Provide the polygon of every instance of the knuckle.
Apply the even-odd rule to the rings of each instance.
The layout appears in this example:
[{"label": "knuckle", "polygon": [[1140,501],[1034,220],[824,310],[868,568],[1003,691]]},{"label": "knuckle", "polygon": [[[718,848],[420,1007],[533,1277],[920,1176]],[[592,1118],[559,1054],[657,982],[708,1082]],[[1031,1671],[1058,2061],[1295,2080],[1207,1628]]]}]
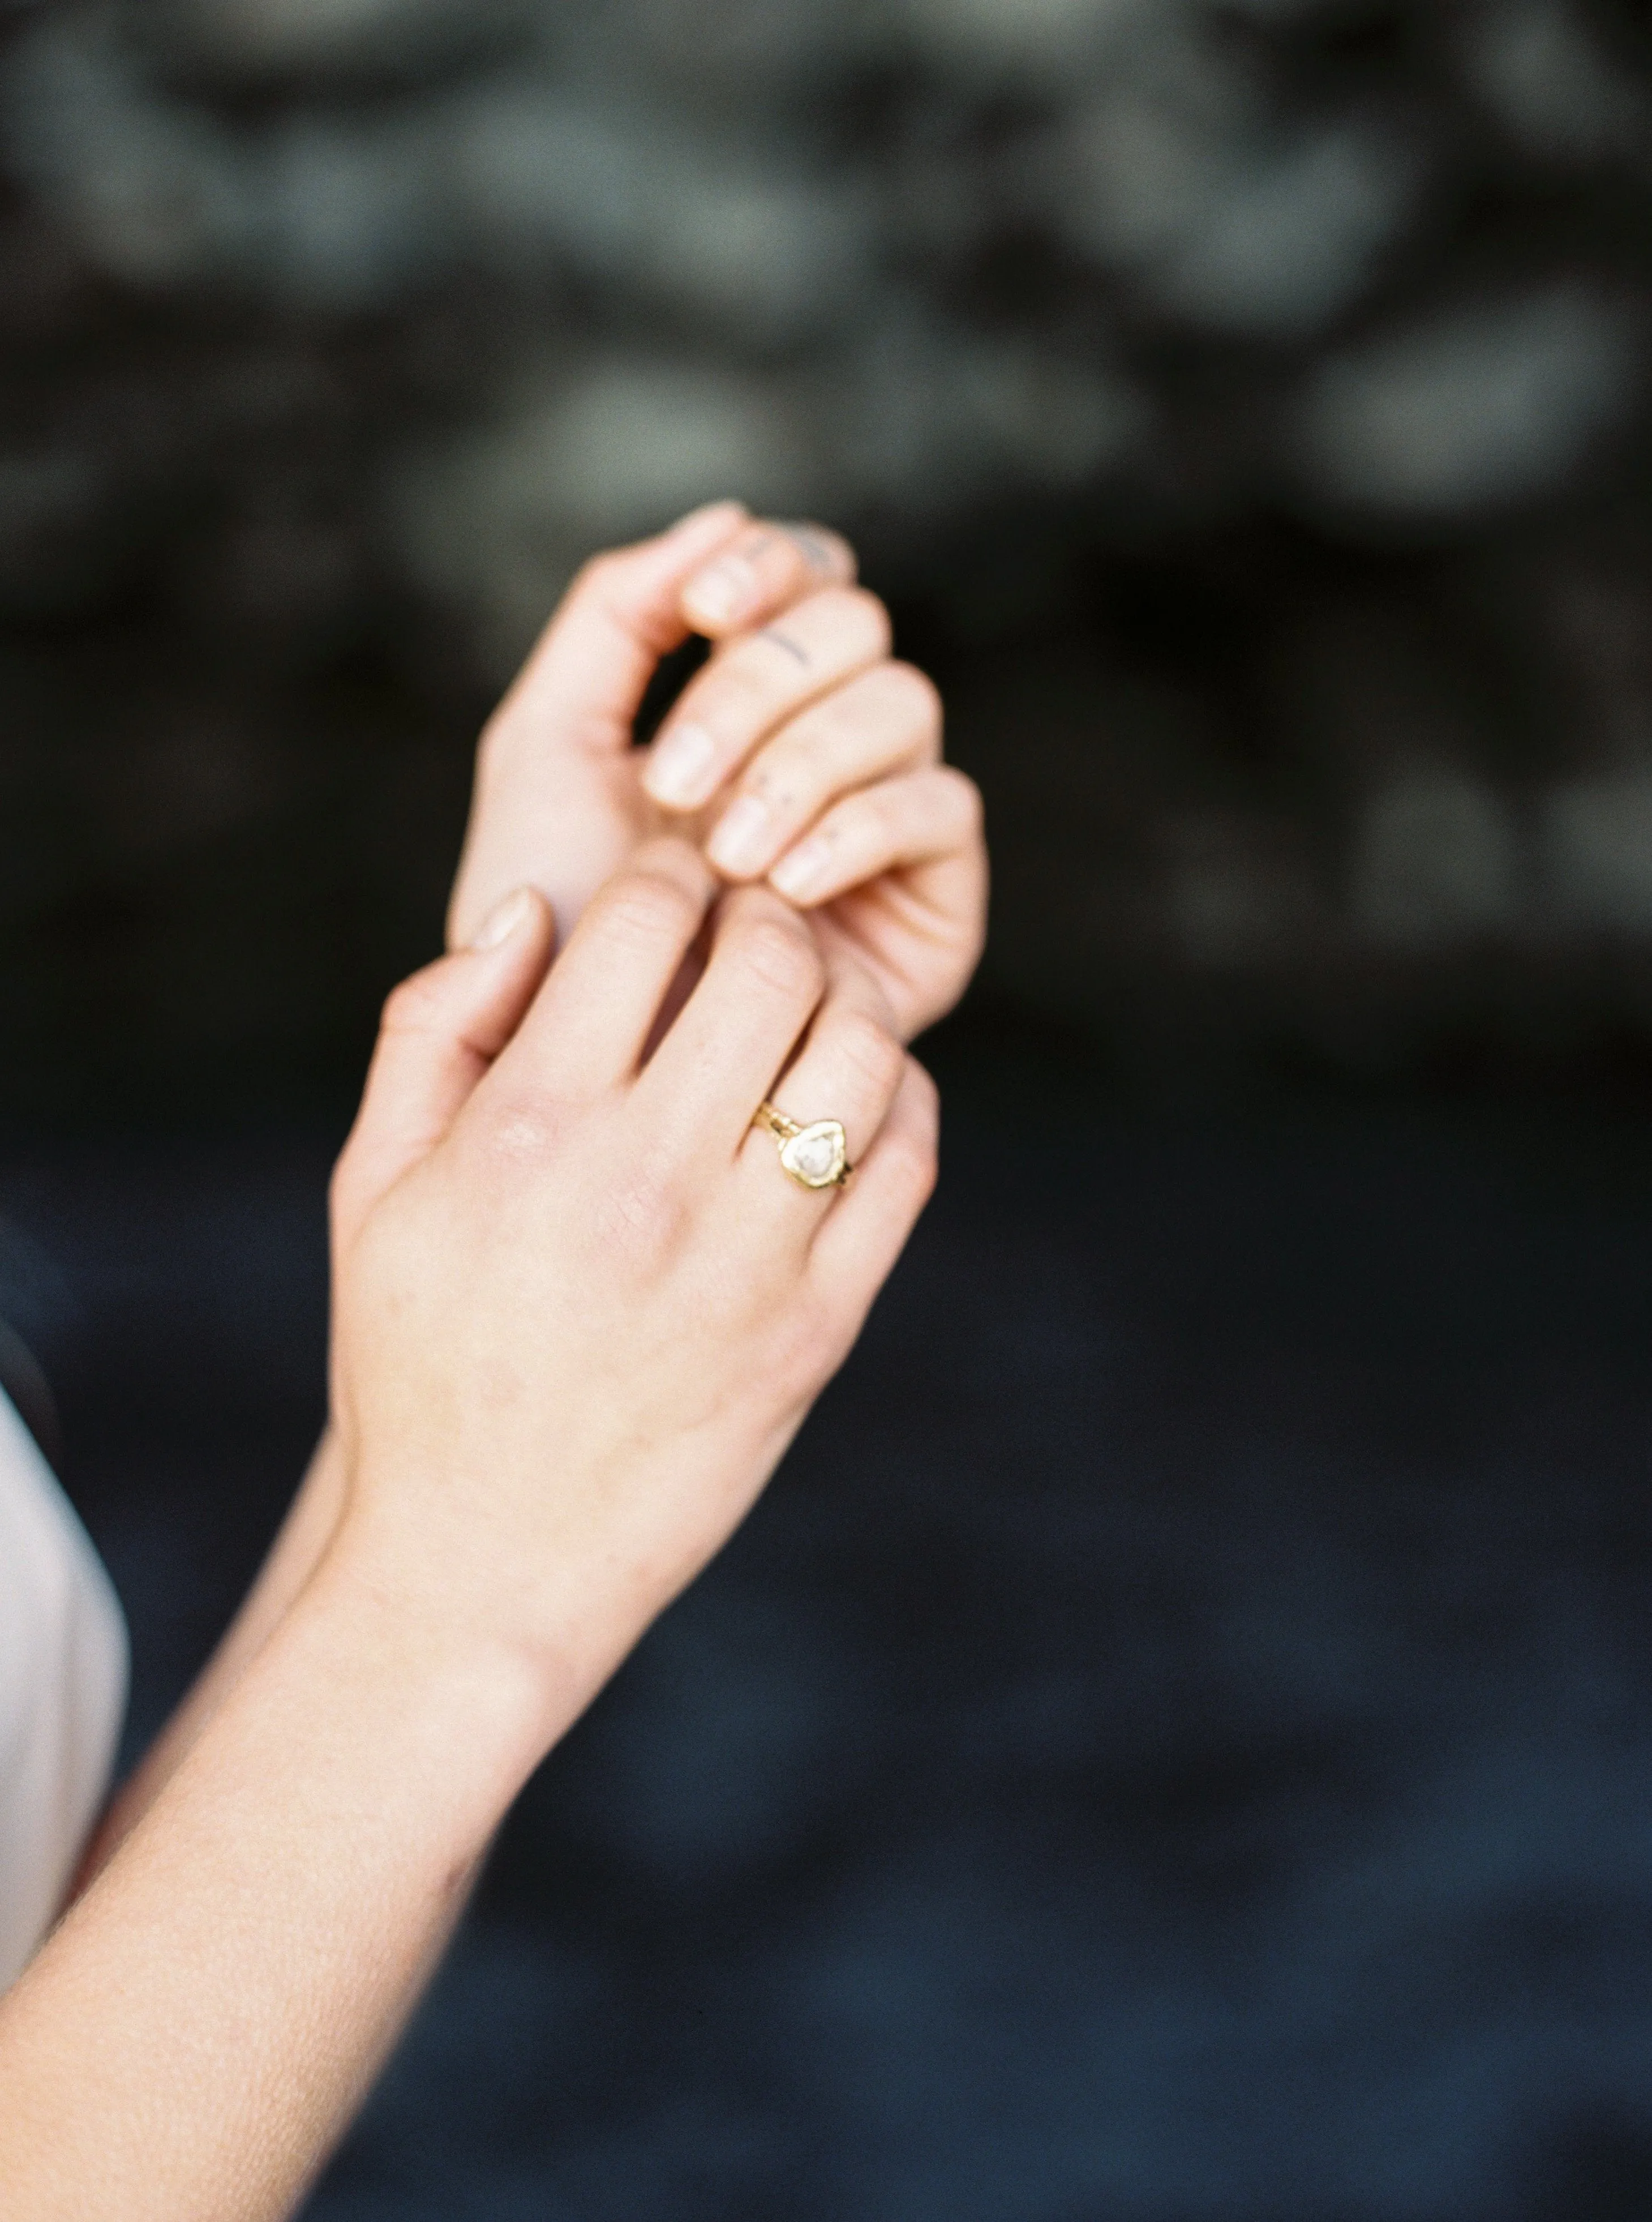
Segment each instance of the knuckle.
[{"label": "knuckle", "polygon": [[684,694],[678,706],[678,716],[698,724],[713,736],[723,760],[742,752],[742,740],[748,741],[772,715],[776,694],[775,675],[767,666],[764,651],[750,639],[742,641],[708,667]]},{"label": "knuckle", "polygon": [[601,931],[628,949],[651,949],[691,936],[698,922],[698,909],[685,888],[660,874],[636,870],[615,882],[597,900]]},{"label": "knuckle", "polygon": [[806,1003],[818,1001],[825,984],[825,965],[808,931],[773,915],[748,919],[740,928],[738,947],[739,959],[759,984],[787,999]]},{"label": "knuckle", "polygon": [[429,967],[398,983],[386,998],[381,1011],[380,1033],[387,1038],[429,1032],[440,1020],[442,1001],[436,976],[439,968]]},{"label": "knuckle", "polygon": [[514,1191],[523,1174],[544,1168],[557,1155],[565,1137],[565,1120],[548,1098],[518,1093],[500,1098],[490,1105],[488,1116],[477,1127],[473,1145],[483,1160]]},{"label": "knuckle", "polygon": [[928,737],[938,737],[944,725],[944,705],[939,688],[930,676],[916,665],[898,659],[885,666],[881,682],[903,722]]},{"label": "knuckle", "polygon": [[883,781],[848,799],[844,809],[854,813],[850,822],[854,837],[876,843],[879,847],[899,848],[907,837],[910,790],[892,781]]},{"label": "knuckle", "polygon": [[927,1137],[932,1149],[938,1140],[941,1101],[939,1087],[929,1070],[909,1054],[904,1059],[905,1082],[914,1109],[915,1122]]},{"label": "knuckle", "polygon": [[904,1139],[902,1146],[902,1167],[914,1208],[920,1208],[934,1194],[939,1183],[940,1166],[938,1140],[934,1135]]},{"label": "knuckle", "polygon": [[651,837],[634,851],[625,868],[625,875],[666,881],[698,902],[709,895],[712,882],[701,851],[684,835],[668,832]]},{"label": "knuckle", "polygon": [[880,1101],[892,1096],[900,1085],[905,1058],[904,1047],[876,1018],[859,1011],[845,1014],[838,1026],[834,1050],[857,1078]]},{"label": "knuckle", "polygon": [[644,550],[635,548],[606,549],[588,559],[577,574],[563,606],[593,607],[626,632],[639,635],[660,652],[673,644],[670,624],[652,606],[653,599],[647,589],[647,574],[638,561]]},{"label": "knuckle", "polygon": [[920,1207],[933,1194],[938,1182],[940,1167],[938,1108],[931,1083],[929,1092],[929,1108],[923,1116],[913,1118],[898,1128],[886,1133],[883,1143],[892,1174],[908,1193],[915,1207]]},{"label": "knuckle", "polygon": [[942,767],[942,775],[947,782],[952,806],[957,813],[961,832],[964,839],[972,842],[980,839],[985,832],[985,803],[980,789],[974,781],[954,766]]},{"label": "knuckle", "polygon": [[827,597],[848,625],[853,627],[872,653],[887,656],[893,643],[893,623],[883,601],[867,588],[854,587],[838,589]]},{"label": "knuckle", "polygon": [[755,642],[745,642],[709,675],[702,697],[695,705],[696,714],[716,733],[723,724],[744,731],[754,716],[768,716],[777,693],[775,673],[763,651]]},{"label": "knuckle", "polygon": [[768,744],[754,763],[747,785],[750,790],[773,801],[788,801],[799,793],[812,794],[820,791],[835,755],[834,731],[841,712],[823,705],[819,712],[798,722]]},{"label": "knuckle", "polygon": [[635,570],[636,550],[629,549],[610,547],[598,551],[587,559],[581,569],[579,578],[593,593],[604,597],[621,593],[629,586]]},{"label": "knuckle", "polygon": [[576,574],[568,592],[567,601],[605,601],[619,590],[625,569],[623,558],[616,550],[608,549],[598,553],[586,559]]},{"label": "knuckle", "polygon": [[858,572],[860,557],[857,545],[848,536],[830,526],[823,526],[819,528],[823,539],[835,554],[851,581],[854,579]]}]

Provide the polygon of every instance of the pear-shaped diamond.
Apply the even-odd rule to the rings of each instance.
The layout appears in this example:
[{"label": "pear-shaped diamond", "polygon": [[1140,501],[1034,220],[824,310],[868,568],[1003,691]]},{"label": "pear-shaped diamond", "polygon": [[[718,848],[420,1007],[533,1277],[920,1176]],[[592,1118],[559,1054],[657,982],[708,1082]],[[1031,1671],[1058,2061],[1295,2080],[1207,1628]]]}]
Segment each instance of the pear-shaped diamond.
[{"label": "pear-shaped diamond", "polygon": [[823,1120],[807,1127],[787,1141],[780,1151],[781,1164],[789,1175],[806,1189],[819,1189],[835,1185],[842,1180],[847,1166],[847,1138],[842,1126],[835,1120]]}]

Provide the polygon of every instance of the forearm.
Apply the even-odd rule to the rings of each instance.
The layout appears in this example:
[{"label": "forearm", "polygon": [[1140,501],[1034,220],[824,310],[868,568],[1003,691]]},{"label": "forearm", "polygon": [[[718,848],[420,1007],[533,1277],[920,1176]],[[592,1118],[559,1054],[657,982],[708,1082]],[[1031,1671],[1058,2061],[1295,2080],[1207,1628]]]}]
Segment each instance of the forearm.
[{"label": "forearm", "polygon": [[347,1481],[343,1459],[330,1428],[324,1436],[258,1578],[213,1655],[155,1742],[112,1800],[85,1854],[76,1883],[76,1894],[90,1885],[170,1781],[207,1724],[308,1584],[334,1536],[344,1504]]},{"label": "forearm", "polygon": [[561,1723],[536,1673],[512,1654],[443,1648],[328,1564],[228,1694],[139,1825],[0,2006],[0,2208],[12,2222],[108,2213],[136,2222],[273,2222],[291,2211],[352,2114],[423,1981],[500,1817]]}]

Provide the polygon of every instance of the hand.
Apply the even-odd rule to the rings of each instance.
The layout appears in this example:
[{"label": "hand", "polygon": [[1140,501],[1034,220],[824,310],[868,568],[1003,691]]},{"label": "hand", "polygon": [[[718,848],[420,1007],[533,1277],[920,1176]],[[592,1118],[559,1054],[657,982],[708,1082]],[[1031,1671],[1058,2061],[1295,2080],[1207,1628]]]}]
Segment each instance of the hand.
[{"label": "hand", "polygon": [[[463,947],[491,907],[518,884],[535,884],[548,896],[566,938],[595,892],[647,838],[670,828],[704,842],[724,877],[769,882],[814,917],[825,947],[859,958],[879,983],[906,1039],[953,1007],[978,962],[984,934],[987,874],[978,792],[964,775],[942,763],[942,709],[933,685],[911,666],[892,661],[889,617],[877,599],[855,587],[853,551],[823,529],[756,524],[735,504],[694,514],[661,538],[596,559],[582,574],[482,738],[472,816],[449,917],[450,946]],[[632,747],[634,722],[654,671],[694,630],[719,643],[648,752]]]},{"label": "hand", "polygon": [[[673,840],[652,844],[598,894],[548,976],[554,928],[541,897],[524,890],[471,950],[443,959],[391,997],[363,1107],[335,1179],[335,1409],[352,1489],[335,1553],[439,1639],[531,1652],[571,1719],[654,1616],[716,1549],[754,1500],[821,1388],[843,1359],[932,1186],[936,1159],[935,1093],[897,1040],[877,988],[857,966],[824,958],[804,920],[767,889],[736,890],[716,909],[704,974],[656,1046],[662,1007],[688,950],[703,936],[716,882],[694,849]],[[860,1169],[849,1190],[807,1193],[787,1179],[753,1111],[771,1093],[798,1119],[841,1118]]]}]

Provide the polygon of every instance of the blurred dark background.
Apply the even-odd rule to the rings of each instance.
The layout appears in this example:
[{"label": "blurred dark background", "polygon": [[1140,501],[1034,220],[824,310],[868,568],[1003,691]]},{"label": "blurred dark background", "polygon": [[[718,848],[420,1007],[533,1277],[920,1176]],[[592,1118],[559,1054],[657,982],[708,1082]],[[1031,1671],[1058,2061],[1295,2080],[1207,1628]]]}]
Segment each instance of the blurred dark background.
[{"label": "blurred dark background", "polygon": [[954,751],[986,791],[998,876],[993,947],[972,1003],[929,1046],[950,1104],[944,1191],[852,1365],[731,1554],[666,1623],[523,1801],[447,1974],[313,2210],[319,2222],[1555,2222],[1652,2213],[1652,1524],[1648,1510],[1652,959],[1652,8],[1633,0],[10,0],[0,11],[0,1303],[45,1353],[65,1406],[73,1486],[134,1620],[135,1751],[232,1609],[320,1422],[323,1183],[385,987],[435,946],[479,723],[580,556],[720,493],[842,524],[950,699]]}]

